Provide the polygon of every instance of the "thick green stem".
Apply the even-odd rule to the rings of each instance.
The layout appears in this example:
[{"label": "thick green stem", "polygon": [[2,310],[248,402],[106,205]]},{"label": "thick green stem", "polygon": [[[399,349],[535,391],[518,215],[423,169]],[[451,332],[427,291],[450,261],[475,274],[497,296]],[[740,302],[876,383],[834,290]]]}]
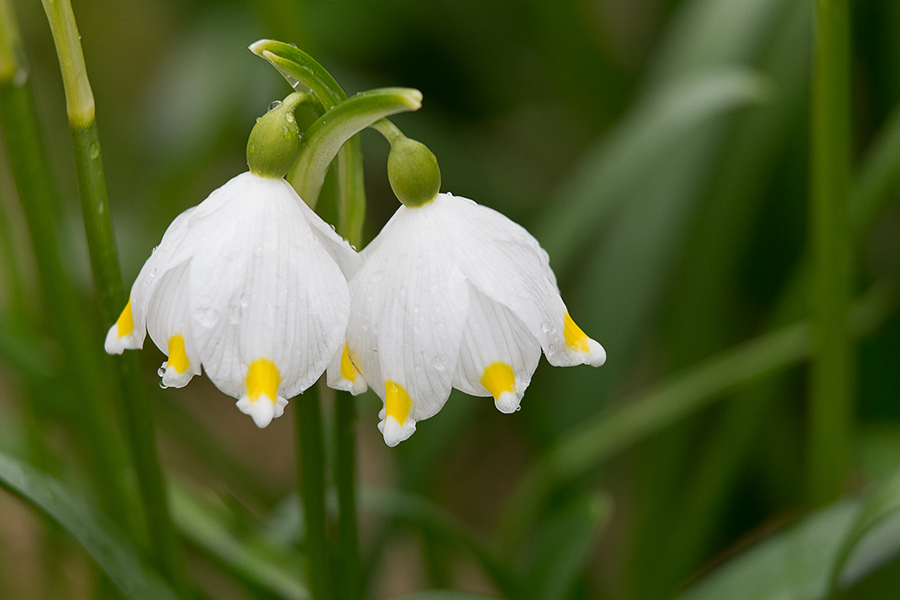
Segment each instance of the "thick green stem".
[{"label": "thick green stem", "polygon": [[340,532],[340,557],[338,566],[339,580],[339,597],[343,600],[352,600],[360,596],[361,567],[358,547],[357,502],[355,486],[356,473],[355,446],[356,406],[353,396],[346,392],[338,392],[336,396],[334,441],[335,447],[335,484],[337,489]]},{"label": "thick green stem", "polygon": [[313,600],[329,600],[333,598],[326,534],[325,479],[321,407],[316,386],[312,386],[305,395],[294,400],[298,441],[299,491],[303,501],[306,530],[305,549],[308,562],[308,578]]},{"label": "thick green stem", "polygon": [[[334,421],[335,465],[335,482],[338,498],[340,541],[339,574],[339,597],[343,600],[356,600],[362,593],[362,569],[359,555],[356,483],[356,443],[355,430],[357,417],[355,399],[347,392],[337,392]],[[361,246],[366,203],[363,179],[362,155],[359,136],[355,135],[346,142],[336,157],[338,184],[337,200],[339,219],[337,231],[355,247]]]},{"label": "thick green stem", "polygon": [[847,329],[847,316],[851,286],[849,213],[850,181],[850,125],[849,10],[847,0],[817,0],[816,19],[816,52],[812,94],[811,163],[811,247],[812,265],[811,310],[812,360],[810,374],[810,422],[807,491],[809,502],[823,503],[835,499],[843,491],[849,461],[851,430],[853,419],[853,349]]},{"label": "thick green stem", "polygon": [[[110,325],[115,322],[127,299],[123,286],[110,213],[96,122],[93,96],[87,76],[73,12],[69,0],[55,0],[44,4],[56,46],[66,91],[67,109],[73,141],[77,177],[92,268],[104,323]],[[155,442],[153,414],[142,384],[136,355],[129,354],[114,360],[118,384],[115,396],[134,468],[144,511],[146,535],[154,563],[174,587],[187,595],[189,587],[181,548],[170,516],[168,498]]]}]

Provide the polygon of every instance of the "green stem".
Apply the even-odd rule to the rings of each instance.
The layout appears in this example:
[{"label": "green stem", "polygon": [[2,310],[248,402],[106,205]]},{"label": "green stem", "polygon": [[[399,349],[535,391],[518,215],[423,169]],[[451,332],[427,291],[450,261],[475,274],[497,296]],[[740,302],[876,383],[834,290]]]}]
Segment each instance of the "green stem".
[{"label": "green stem", "polygon": [[303,500],[306,531],[305,548],[308,561],[308,578],[313,600],[330,600],[333,596],[331,584],[326,534],[325,479],[321,407],[316,385],[308,389],[305,395],[294,400],[298,441],[299,491]]},{"label": "green stem", "polygon": [[853,349],[847,329],[847,316],[851,286],[849,213],[848,202],[850,195],[850,123],[849,12],[847,0],[817,0],[816,54],[812,96],[811,163],[811,244],[812,268],[811,307],[812,361],[810,373],[810,421],[807,492],[809,501],[816,504],[831,501],[842,492],[848,467],[853,411]]},{"label": "green stem", "polygon": [[358,134],[350,138],[339,151],[335,163],[337,169],[338,191],[338,222],[337,231],[355,248],[361,247],[363,239],[363,229],[366,211],[366,201],[363,177],[363,168],[360,138]]},{"label": "green stem", "polygon": [[[335,481],[338,499],[340,539],[339,571],[340,575],[340,599],[354,600],[362,595],[362,568],[360,560],[358,537],[356,479],[356,452],[355,431],[357,416],[355,399],[347,392],[337,392],[334,422],[335,464]],[[336,161],[338,184],[337,200],[339,219],[337,231],[355,247],[361,246],[366,204],[360,138],[356,134],[346,142],[338,153]]]},{"label": "green stem", "polygon": [[[95,285],[99,297],[103,322],[108,325],[114,324],[127,299],[123,285],[110,213],[91,88],[88,80],[73,11],[69,0],[43,1],[58,53],[66,94],[68,114],[73,141],[76,172]],[[153,561],[171,584],[186,595],[189,588],[182,552],[171,517],[165,483],[155,443],[154,416],[142,384],[137,356],[131,353],[113,360],[118,381],[116,399],[138,484],[138,488],[144,511],[145,527]]]},{"label": "green stem", "polygon": [[337,489],[340,532],[340,555],[338,567],[339,579],[339,597],[343,600],[352,600],[360,596],[361,567],[358,547],[357,502],[355,487],[356,472],[355,443],[356,407],[354,398],[347,392],[337,392],[336,397],[334,429],[335,461],[335,484]]}]

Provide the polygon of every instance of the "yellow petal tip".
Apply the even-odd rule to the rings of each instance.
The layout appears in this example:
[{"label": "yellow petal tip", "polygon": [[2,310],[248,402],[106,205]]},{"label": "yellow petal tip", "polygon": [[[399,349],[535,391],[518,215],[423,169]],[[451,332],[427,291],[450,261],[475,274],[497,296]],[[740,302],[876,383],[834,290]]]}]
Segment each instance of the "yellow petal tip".
[{"label": "yellow petal tip", "polygon": [[412,406],[412,402],[410,397],[404,388],[395,382],[388,380],[385,384],[386,417],[393,417],[400,426],[404,425],[408,418]]},{"label": "yellow petal tip", "polygon": [[129,300],[119,317],[116,323],[118,337],[121,338],[131,334],[134,330],[134,323],[131,298]]},{"label": "yellow petal tip", "polygon": [[168,339],[168,353],[167,366],[172,367],[177,373],[181,374],[185,373],[191,364],[186,354],[184,336],[180,334],[175,334]]},{"label": "yellow petal tip", "polygon": [[280,381],[280,374],[278,369],[272,361],[261,357],[250,364],[246,378],[247,397],[251,403],[257,401],[261,395],[264,395],[274,403],[277,401],[277,392]]},{"label": "yellow petal tip", "polygon": [[350,357],[348,346],[345,344],[341,357],[340,366],[340,372],[342,377],[351,382],[356,382],[358,372]]},{"label": "yellow petal tip", "polygon": [[564,335],[566,346],[572,350],[583,352],[588,352],[590,351],[588,342],[589,338],[575,323],[566,311],[564,318]]},{"label": "yellow petal tip", "polygon": [[497,401],[504,392],[515,392],[515,375],[511,366],[502,362],[495,362],[486,367],[481,378],[481,382],[485,389],[492,395]]}]

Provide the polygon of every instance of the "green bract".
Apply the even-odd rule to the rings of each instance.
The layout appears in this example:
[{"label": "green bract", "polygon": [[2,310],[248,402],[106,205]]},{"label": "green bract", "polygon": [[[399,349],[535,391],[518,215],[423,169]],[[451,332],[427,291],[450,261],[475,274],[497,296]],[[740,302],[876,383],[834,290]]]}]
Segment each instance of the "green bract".
[{"label": "green bract", "polygon": [[279,179],[285,176],[296,158],[300,143],[300,132],[294,116],[294,110],[303,100],[306,94],[298,92],[290,95],[282,102],[273,103],[267,113],[259,119],[251,132],[247,147],[247,160],[250,171],[258,176]]}]

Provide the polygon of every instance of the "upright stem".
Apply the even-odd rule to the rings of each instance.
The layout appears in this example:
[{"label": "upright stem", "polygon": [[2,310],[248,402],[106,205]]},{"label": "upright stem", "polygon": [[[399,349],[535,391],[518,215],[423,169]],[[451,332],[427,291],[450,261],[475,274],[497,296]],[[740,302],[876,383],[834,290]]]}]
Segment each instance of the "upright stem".
[{"label": "upright stem", "polygon": [[343,600],[353,600],[359,596],[361,569],[358,546],[358,536],[355,482],[356,478],[355,442],[356,409],[355,400],[349,393],[340,391],[336,395],[335,418],[334,428],[335,458],[335,484],[337,489],[340,533],[340,554],[338,568],[339,597]]},{"label": "upright stem", "polygon": [[[74,16],[69,0],[43,1],[50,24],[62,71],[75,156],[76,170],[92,267],[104,323],[111,326],[128,300],[123,286],[114,233],[109,211],[106,185],[95,116],[94,100],[87,75]],[[113,361],[116,369],[118,410],[125,431],[144,511],[145,526],[150,552],[155,564],[174,587],[187,595],[189,587],[181,548],[170,516],[168,498],[154,437],[154,417],[141,381],[140,371],[136,355],[129,353]]]},{"label": "upright stem", "polygon": [[811,315],[812,353],[810,400],[809,466],[807,486],[808,499],[813,503],[823,503],[834,499],[842,492],[848,464],[853,413],[853,350],[847,330],[847,316],[851,286],[850,239],[848,204],[850,193],[850,121],[849,10],[847,0],[816,0],[816,51],[812,95],[811,158],[811,214],[812,298]]},{"label": "upright stem", "polygon": [[[355,431],[357,415],[355,401],[352,395],[346,392],[337,392],[334,424],[335,460],[335,481],[338,498],[340,539],[339,580],[340,586],[339,595],[342,600],[355,600],[362,592],[362,567],[360,561],[358,538],[356,484],[356,445]],[[336,158],[338,185],[337,201],[339,214],[338,232],[355,247],[361,246],[366,204],[363,176],[362,156],[359,136],[355,135],[345,143]]]},{"label": "upright stem", "polygon": [[308,560],[309,582],[313,600],[329,600],[333,598],[331,583],[326,534],[325,480],[321,406],[316,385],[308,389],[304,396],[294,399],[298,442],[299,490],[303,501],[306,530],[305,549]]}]

